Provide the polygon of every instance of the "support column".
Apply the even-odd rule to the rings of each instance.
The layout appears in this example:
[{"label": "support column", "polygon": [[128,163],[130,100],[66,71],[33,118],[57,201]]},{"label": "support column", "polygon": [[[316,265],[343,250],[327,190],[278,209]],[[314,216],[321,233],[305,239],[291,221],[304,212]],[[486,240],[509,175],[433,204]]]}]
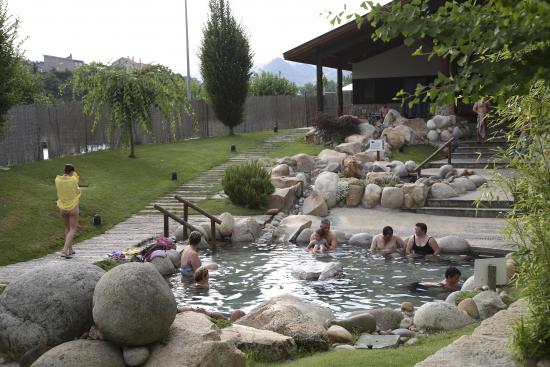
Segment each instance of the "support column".
[{"label": "support column", "polygon": [[341,66],[340,65],[337,69],[337,106],[338,116],[342,116],[343,114],[343,102],[342,79],[343,79]]},{"label": "support column", "polygon": [[323,112],[324,110],[324,104],[323,83],[323,76],[321,58],[319,54],[317,57],[316,75],[317,107],[317,111],[319,112]]}]

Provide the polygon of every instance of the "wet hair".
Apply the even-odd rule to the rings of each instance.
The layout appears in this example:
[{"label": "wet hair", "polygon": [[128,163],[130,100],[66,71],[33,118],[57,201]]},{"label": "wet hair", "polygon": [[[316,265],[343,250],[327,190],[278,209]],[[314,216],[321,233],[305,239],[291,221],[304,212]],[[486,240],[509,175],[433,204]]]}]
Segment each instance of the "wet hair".
[{"label": "wet hair", "polygon": [[382,231],[382,233],[384,236],[389,235],[393,235],[393,228],[390,226],[385,226]]},{"label": "wet hair", "polygon": [[209,273],[208,269],[206,267],[202,266],[196,270],[194,274],[194,278],[195,282],[199,283],[206,279],[208,277]]},{"label": "wet hair", "polygon": [[445,274],[445,278],[449,278],[454,276],[457,275],[461,275],[461,272],[455,267],[450,267],[446,270]]},{"label": "wet hair", "polygon": [[322,219],[321,221],[321,225],[329,225],[331,224],[329,220],[325,218],[326,219]]},{"label": "wet hair", "polygon": [[198,245],[201,241],[202,235],[200,232],[196,231],[192,231],[189,236],[189,244],[192,245]]},{"label": "wet hair", "polygon": [[71,172],[75,171],[75,169],[73,165],[71,164],[65,164],[64,169],[64,173],[67,174],[71,173]]},{"label": "wet hair", "polygon": [[424,223],[416,223],[415,226],[420,228],[424,233],[427,233],[427,225]]},{"label": "wet hair", "polygon": [[325,234],[325,230],[322,228],[320,228],[315,231],[315,232],[318,236],[323,237]]}]

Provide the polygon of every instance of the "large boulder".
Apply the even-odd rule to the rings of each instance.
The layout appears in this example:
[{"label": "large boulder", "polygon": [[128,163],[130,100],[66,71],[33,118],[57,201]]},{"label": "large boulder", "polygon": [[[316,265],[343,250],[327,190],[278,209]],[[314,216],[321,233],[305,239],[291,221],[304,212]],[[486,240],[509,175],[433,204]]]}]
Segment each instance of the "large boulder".
[{"label": "large boulder", "polygon": [[329,209],[335,206],[337,202],[337,193],[338,183],[340,179],[336,173],[330,172],[323,172],[316,178],[314,186],[314,190],[321,193],[326,202]]},{"label": "large boulder", "polygon": [[251,353],[256,361],[275,362],[288,360],[297,353],[297,347],[292,337],[287,336],[267,330],[262,330],[242,325],[233,324],[229,327],[222,329],[221,334],[221,341],[232,343],[240,350],[245,353]]},{"label": "large boulder", "polygon": [[271,172],[271,176],[275,177],[288,176],[290,175],[290,169],[288,165],[286,164],[280,164],[272,168]]},{"label": "large boulder", "polygon": [[362,201],[362,205],[366,208],[373,208],[380,204],[381,194],[382,194],[382,190],[378,185],[370,183],[365,188],[365,190]]},{"label": "large boulder", "polygon": [[443,130],[440,134],[440,139],[442,142],[446,142],[452,139],[453,137],[452,132],[451,132],[447,130]]},{"label": "large boulder", "polygon": [[435,130],[430,130],[426,135],[428,139],[432,144],[437,142],[439,139],[439,133]]},{"label": "large boulder", "polygon": [[299,172],[311,173],[315,168],[315,163],[313,157],[307,154],[302,153],[296,155],[292,157],[296,162],[296,170]]},{"label": "large boulder", "polygon": [[472,275],[464,282],[461,288],[461,291],[470,291],[475,289],[476,288],[475,284],[475,280],[474,275]]},{"label": "large boulder", "polygon": [[486,183],[487,183],[487,179],[485,177],[478,175],[471,175],[470,177],[469,175],[469,180],[470,180],[478,187]]},{"label": "large boulder", "polygon": [[453,181],[449,183],[449,187],[450,185],[455,191],[458,195],[462,195],[462,194],[466,193],[467,189],[465,183],[462,181],[458,179],[454,179]]},{"label": "large boulder", "polygon": [[316,263],[309,264],[305,266],[299,266],[292,270],[291,275],[297,279],[304,280],[311,280],[315,281],[317,280],[321,281],[333,278],[342,273],[343,269],[342,265],[338,262],[328,263],[314,262]]},{"label": "large boulder", "polygon": [[408,209],[415,207],[423,207],[427,199],[429,191],[429,187],[424,184],[420,182],[413,183],[407,183],[403,185],[404,199],[404,207]]},{"label": "large boulder", "polygon": [[229,367],[245,367],[246,361],[245,355],[237,349],[234,342],[227,340],[222,340],[219,328],[211,322],[207,316],[199,313],[191,312],[185,312],[177,315],[166,338],[161,342],[154,344],[151,349],[151,356],[144,367],[161,367],[174,366],[197,367],[216,367],[220,366]]},{"label": "large boulder", "polygon": [[415,313],[414,318],[414,323],[419,329],[438,330],[452,330],[462,328],[476,321],[463,311],[458,309],[455,305],[445,302],[428,302],[419,307]]},{"label": "large boulder", "polygon": [[371,333],[376,330],[376,319],[369,313],[364,312],[362,313],[358,313],[344,319],[337,320],[333,320],[329,323],[332,325],[337,325],[343,327],[349,331],[355,332],[366,333]]},{"label": "large boulder", "polygon": [[351,343],[353,340],[353,336],[349,331],[342,327],[337,325],[331,325],[327,331],[328,336],[332,344],[333,343]]},{"label": "large boulder", "polygon": [[452,165],[448,164],[446,165],[444,165],[439,168],[438,176],[442,178],[445,178],[450,175],[454,175],[456,174],[456,170]]},{"label": "large boulder", "polygon": [[415,161],[411,160],[405,162],[405,167],[407,168],[408,172],[414,172],[418,166]]},{"label": "large boulder", "polygon": [[351,143],[342,143],[335,147],[335,150],[338,152],[344,153],[348,155],[353,155],[358,153],[362,151],[362,147],[361,143],[353,142]]},{"label": "large boulder", "polygon": [[235,243],[244,242],[252,242],[258,239],[261,235],[262,231],[260,225],[257,221],[250,217],[241,219],[235,222],[232,235],[230,240]]},{"label": "large boulder", "polygon": [[31,365],[34,367],[69,367],[73,366],[86,367],[126,367],[123,357],[119,348],[110,343],[96,340],[73,340],[55,347],[44,354]]},{"label": "large boulder", "polygon": [[304,215],[308,215],[321,216],[323,217],[328,215],[328,208],[325,200],[321,194],[317,191],[313,191],[304,201],[302,211]]},{"label": "large boulder", "polygon": [[369,144],[369,142],[370,138],[367,136],[359,134],[355,134],[349,136],[345,138],[345,143],[357,143],[361,144],[362,149],[366,148]]},{"label": "large boulder", "polygon": [[159,273],[164,276],[168,276],[173,274],[177,272],[177,268],[174,265],[170,257],[167,256],[163,257],[157,256],[159,257],[156,257],[151,260],[151,264],[153,264]]},{"label": "large boulder", "polygon": [[426,136],[428,132],[428,128],[426,122],[421,118],[415,118],[411,119],[408,119],[400,121],[402,125],[411,128],[415,137],[420,140],[423,140]]},{"label": "large boulder", "polygon": [[408,144],[417,144],[420,142],[419,139],[417,139],[412,130],[410,127],[403,125],[399,125],[394,127],[394,131],[397,131],[401,133],[405,138],[405,143]]},{"label": "large boulder", "polygon": [[458,196],[457,192],[449,185],[449,184],[437,182],[439,183],[434,183],[431,187],[430,192],[430,196],[435,199],[446,199]]},{"label": "large boulder", "polygon": [[322,270],[318,280],[322,281],[328,279],[334,278],[335,277],[343,272],[343,267],[341,263],[336,262],[332,262],[325,265]]},{"label": "large boulder", "polygon": [[359,205],[362,201],[363,195],[365,188],[363,185],[348,185],[349,188],[347,197],[346,198],[346,205],[350,207],[354,207]]},{"label": "large boulder", "polygon": [[376,320],[376,324],[379,330],[384,331],[392,330],[399,328],[400,323],[403,318],[403,315],[400,311],[389,308],[379,308],[381,309],[361,310],[352,312],[349,316],[351,317],[359,315],[366,313],[370,314]]},{"label": "large boulder", "polygon": [[[293,185],[293,187],[283,188],[276,188],[274,192],[268,197],[268,202],[267,207],[270,209],[278,209],[279,211],[288,212],[292,208],[296,201],[296,192]],[[301,181],[299,185],[301,188]]]},{"label": "large boulder", "polygon": [[306,228],[299,234],[296,240],[296,244],[301,245],[305,245],[309,244],[311,235],[313,234],[314,230],[311,228]]},{"label": "large boulder", "polygon": [[394,167],[392,171],[399,177],[404,178],[402,177],[406,177],[409,175],[409,171],[408,170],[404,164],[399,164]]},{"label": "large boulder", "polygon": [[368,139],[372,139],[376,129],[374,126],[367,122],[362,122],[364,123],[359,124],[359,130],[361,135],[366,137]]},{"label": "large boulder", "polygon": [[251,310],[248,314],[235,323],[239,324],[265,330],[270,330],[293,338],[298,346],[306,350],[327,350],[330,344],[327,333],[324,326],[326,322],[333,319],[333,315],[330,309],[303,300],[295,296],[286,294],[274,297]]},{"label": "large boulder", "polygon": [[355,159],[355,156],[349,156],[344,159],[343,164],[342,170],[343,176],[349,178],[353,177],[358,178],[362,178],[365,176],[364,173],[362,163]]},{"label": "large boulder", "polygon": [[235,224],[235,220],[233,216],[229,213],[225,212],[218,216],[219,217],[217,218],[221,220],[221,224],[217,225],[217,226],[222,237],[229,237],[233,233],[233,229]]},{"label": "large boulder", "polygon": [[140,366],[144,365],[149,358],[150,354],[149,349],[144,346],[141,347],[123,348],[123,355],[124,361],[127,366],[134,367]]},{"label": "large boulder", "polygon": [[359,246],[365,248],[370,248],[372,241],[373,237],[371,234],[367,233],[359,233],[352,235],[348,242],[349,245],[355,246]]},{"label": "large boulder", "polygon": [[465,312],[471,317],[475,319],[479,319],[479,312],[477,306],[475,302],[472,298],[467,298],[465,299],[464,299],[459,303],[457,307],[461,310]]},{"label": "large boulder", "polygon": [[382,187],[385,186],[392,186],[396,185],[400,183],[399,177],[397,177],[394,173],[386,172],[371,172],[366,175],[366,184],[375,184]]},{"label": "large boulder", "polygon": [[278,241],[285,241],[294,242],[298,237],[302,231],[306,229],[311,227],[313,219],[315,219],[315,217],[307,215],[291,215],[286,217],[282,220],[277,228],[273,231],[272,235],[272,239]]},{"label": "large boulder", "polygon": [[[7,286],[0,297],[0,354],[7,354],[16,359],[39,345],[52,347],[80,336],[84,332],[88,330],[92,324],[92,300],[94,289],[97,283],[104,273],[99,267],[74,260],[70,261],[57,262],[34,269],[18,277]],[[153,267],[153,272],[162,279]]]},{"label": "large boulder", "polygon": [[[302,182],[299,178],[295,177],[291,177],[283,176],[277,177],[273,176],[272,175],[271,180],[272,185],[276,188],[289,188],[299,184],[301,187],[302,183]],[[301,191],[300,189],[300,193],[301,195]]]},{"label": "large boulder", "polygon": [[325,149],[318,154],[318,158],[329,162],[336,162],[340,164],[341,165],[342,164],[344,159],[347,155],[346,153],[339,152],[334,150],[326,149]]},{"label": "large boulder", "polygon": [[430,121],[432,121],[437,129],[443,129],[455,124],[456,122],[456,117],[453,115],[448,116],[440,115],[434,115]]},{"label": "large boulder", "polygon": [[441,238],[437,241],[442,253],[468,253],[470,249],[470,245],[468,241],[458,236],[451,235],[447,236]]},{"label": "large boulder", "polygon": [[[370,151],[368,150],[363,152],[355,154],[353,157],[362,164],[364,165],[366,163],[373,162],[377,161],[378,157],[377,152],[375,151]],[[384,156],[384,152],[380,152],[380,157],[382,160]]]},{"label": "large boulder", "polygon": [[395,128],[387,128],[382,131],[381,138],[386,138],[386,141],[390,144],[393,149],[398,149],[402,147],[406,142],[406,138],[402,131],[394,129]]},{"label": "large boulder", "polygon": [[503,302],[496,292],[488,290],[490,291],[483,291],[472,298],[475,303],[479,312],[479,317],[483,320],[488,318],[492,316],[501,310],[506,309],[507,305]]},{"label": "large boulder", "polygon": [[386,187],[382,190],[381,201],[381,206],[386,208],[397,209],[401,208],[403,204],[404,194],[402,188],[398,187]]},{"label": "large boulder", "polygon": [[176,303],[173,293],[165,280],[151,264],[135,263],[127,263],[118,266],[106,273],[96,285],[93,297],[93,318],[96,326],[108,340],[120,345],[131,346],[140,346],[155,342],[167,335],[170,326],[176,316]]}]

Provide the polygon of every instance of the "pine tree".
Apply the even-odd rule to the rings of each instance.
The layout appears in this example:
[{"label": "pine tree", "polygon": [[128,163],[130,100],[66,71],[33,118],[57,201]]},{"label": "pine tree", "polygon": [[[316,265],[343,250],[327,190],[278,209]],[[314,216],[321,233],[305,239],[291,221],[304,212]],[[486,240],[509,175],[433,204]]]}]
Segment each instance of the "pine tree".
[{"label": "pine tree", "polygon": [[201,73],[204,81],[204,85],[210,102],[218,119],[230,129],[230,135],[234,134],[232,129],[243,121],[244,105],[247,96],[252,65],[252,55],[248,39],[243,28],[235,19],[231,11],[229,3],[224,0],[209,0],[209,6],[210,12],[208,21],[203,29],[203,38],[199,53],[201,64]]}]

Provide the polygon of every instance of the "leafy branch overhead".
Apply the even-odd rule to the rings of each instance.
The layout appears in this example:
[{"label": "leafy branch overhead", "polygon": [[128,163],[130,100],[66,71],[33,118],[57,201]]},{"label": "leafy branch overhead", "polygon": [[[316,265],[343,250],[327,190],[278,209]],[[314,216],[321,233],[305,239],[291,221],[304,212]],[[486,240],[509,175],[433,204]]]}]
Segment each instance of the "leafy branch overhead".
[{"label": "leafy branch overhead", "polygon": [[75,70],[73,78],[69,82],[72,87],[73,95],[82,97],[85,113],[92,115],[94,119],[93,128],[97,127],[101,120],[102,114],[107,108],[109,116],[107,130],[110,137],[114,129],[119,129],[123,133],[124,142],[130,146],[130,157],[134,157],[134,138],[135,128],[138,126],[148,132],[152,131],[151,118],[151,107],[155,107],[161,112],[173,136],[174,134],[175,124],[181,117],[182,112],[185,111],[191,114],[191,109],[183,93],[185,89],[184,80],[179,76],[166,67],[158,65],[148,66],[141,69],[131,69],[112,67],[97,63],[91,63]]}]

